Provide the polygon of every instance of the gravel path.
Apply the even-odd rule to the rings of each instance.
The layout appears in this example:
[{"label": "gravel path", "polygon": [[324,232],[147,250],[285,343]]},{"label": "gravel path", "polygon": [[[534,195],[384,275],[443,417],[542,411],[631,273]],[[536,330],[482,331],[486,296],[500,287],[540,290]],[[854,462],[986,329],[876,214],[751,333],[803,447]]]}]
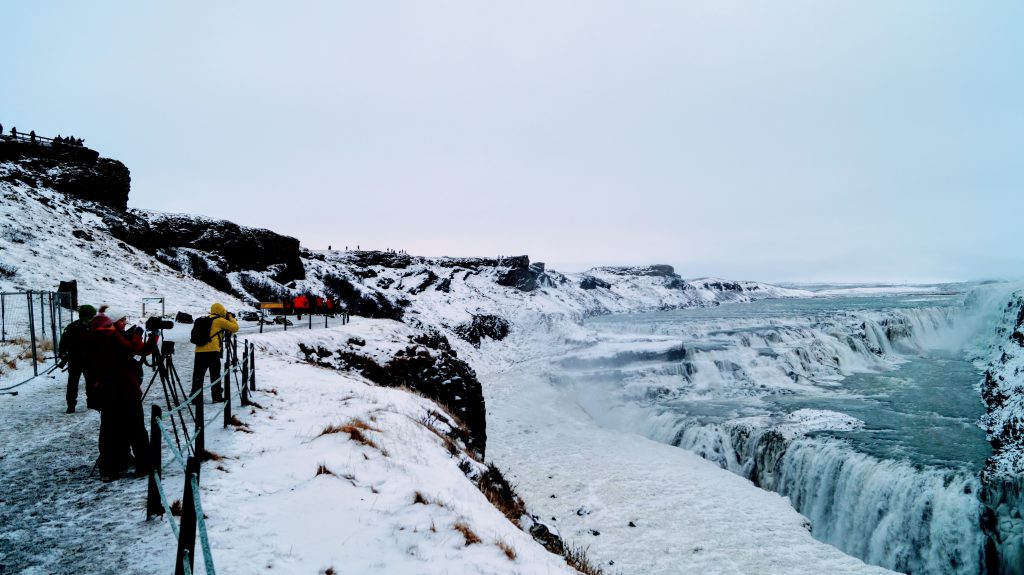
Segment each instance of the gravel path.
[{"label": "gravel path", "polygon": [[[102,483],[94,466],[98,453],[99,412],[85,409],[84,389],[80,390],[78,410],[75,414],[64,414],[67,375],[58,370],[20,387],[18,396],[0,396],[0,426],[3,448],[0,452],[0,574],[123,574],[167,572],[173,569],[176,542],[165,519],[145,520],[146,479],[127,476],[110,483]],[[169,499],[179,499],[184,476],[164,460]],[[175,357],[182,380],[190,378],[191,358],[179,351]],[[159,379],[150,395],[159,391]],[[152,374],[146,369],[146,383]]]}]

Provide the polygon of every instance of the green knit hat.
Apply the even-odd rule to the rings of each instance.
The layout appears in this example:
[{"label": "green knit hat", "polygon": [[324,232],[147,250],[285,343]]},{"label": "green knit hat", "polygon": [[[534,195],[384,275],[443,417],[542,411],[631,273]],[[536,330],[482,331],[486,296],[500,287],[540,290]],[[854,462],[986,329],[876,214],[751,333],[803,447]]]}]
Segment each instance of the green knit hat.
[{"label": "green knit hat", "polygon": [[81,305],[78,309],[80,319],[88,321],[95,316],[97,312],[96,308],[90,305],[86,304],[87,305]]}]

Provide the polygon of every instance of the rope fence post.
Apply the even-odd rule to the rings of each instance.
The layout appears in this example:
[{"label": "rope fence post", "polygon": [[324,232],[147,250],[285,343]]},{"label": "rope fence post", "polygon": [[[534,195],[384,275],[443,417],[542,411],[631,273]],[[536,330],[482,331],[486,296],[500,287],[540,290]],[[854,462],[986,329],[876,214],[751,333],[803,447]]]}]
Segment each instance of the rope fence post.
[{"label": "rope fence post", "polygon": [[162,477],[162,439],[159,429],[159,421],[162,411],[159,405],[153,404],[151,408],[150,446],[151,470],[148,483],[147,496],[147,520],[156,515],[163,515],[165,511],[161,502],[157,485],[157,481]]},{"label": "rope fence post", "polygon": [[29,320],[30,342],[32,355],[34,376],[38,376],[38,359],[37,355],[35,331],[34,320],[34,304],[31,290],[27,294],[27,300],[29,316]]},{"label": "rope fence post", "polygon": [[204,428],[204,406],[202,386],[200,381],[199,393],[196,394],[193,400],[195,410],[194,419],[195,417],[194,439],[195,441],[193,449],[193,453],[198,457],[205,451],[205,443],[203,430]]},{"label": "rope fence post", "polygon": [[249,405],[249,345],[247,340],[244,340],[241,373],[241,395],[240,400],[243,407]]},{"label": "rope fence post", "polygon": [[224,428],[228,428],[231,418],[231,383],[230,379],[231,361],[231,356],[232,354],[230,345],[228,345],[225,367],[222,399],[224,400],[225,406],[223,413],[223,424]]},{"label": "rope fence post", "polygon": [[175,567],[175,575],[185,575],[186,567],[191,574],[194,563],[196,532],[196,524],[197,520],[194,499],[192,480],[194,474],[198,480],[200,472],[199,460],[195,457],[189,457],[186,464],[184,494],[182,502],[182,512]]},{"label": "rope fence post", "polygon": [[250,359],[249,364],[250,370],[250,378],[249,383],[250,387],[250,391],[256,391],[256,369],[255,364],[254,345],[249,347]]}]

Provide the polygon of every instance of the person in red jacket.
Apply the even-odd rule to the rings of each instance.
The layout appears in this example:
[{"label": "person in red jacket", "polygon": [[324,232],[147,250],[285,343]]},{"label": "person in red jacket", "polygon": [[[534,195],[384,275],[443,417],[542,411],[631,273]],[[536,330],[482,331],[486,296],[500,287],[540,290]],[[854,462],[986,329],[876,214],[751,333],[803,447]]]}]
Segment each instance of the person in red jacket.
[{"label": "person in red jacket", "polygon": [[90,366],[101,410],[99,446],[100,455],[99,464],[101,479],[105,482],[114,480],[125,464],[124,456],[129,445],[134,455],[136,475],[146,475],[149,471],[148,438],[144,421],[141,386],[142,374],[141,365],[133,358],[144,350],[143,330],[135,326],[125,331],[124,317],[114,322],[105,313],[99,313],[90,322],[86,341]]},{"label": "person in red jacket", "polygon": [[303,313],[307,313],[309,306],[309,299],[304,295],[300,295],[292,299],[293,307],[297,315],[297,319],[301,321]]}]

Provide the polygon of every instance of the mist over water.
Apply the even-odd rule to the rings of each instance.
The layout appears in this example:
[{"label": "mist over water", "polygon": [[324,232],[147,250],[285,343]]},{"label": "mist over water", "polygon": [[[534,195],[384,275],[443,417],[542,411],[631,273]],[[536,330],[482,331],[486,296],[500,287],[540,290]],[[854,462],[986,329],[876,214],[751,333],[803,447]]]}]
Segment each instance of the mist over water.
[{"label": "mist over water", "polygon": [[794,507],[810,519],[814,536],[866,561],[903,572],[974,574],[983,570],[985,537],[980,528],[979,471],[992,450],[977,422],[985,410],[978,391],[981,376],[970,355],[985,346],[1011,287],[1002,284],[993,286],[946,286],[931,293],[898,295],[856,294],[804,299],[770,300],[711,308],[592,318],[587,325],[600,333],[598,344],[563,359],[553,379],[575,393],[580,404],[601,424],[683,447],[790,499]]}]

